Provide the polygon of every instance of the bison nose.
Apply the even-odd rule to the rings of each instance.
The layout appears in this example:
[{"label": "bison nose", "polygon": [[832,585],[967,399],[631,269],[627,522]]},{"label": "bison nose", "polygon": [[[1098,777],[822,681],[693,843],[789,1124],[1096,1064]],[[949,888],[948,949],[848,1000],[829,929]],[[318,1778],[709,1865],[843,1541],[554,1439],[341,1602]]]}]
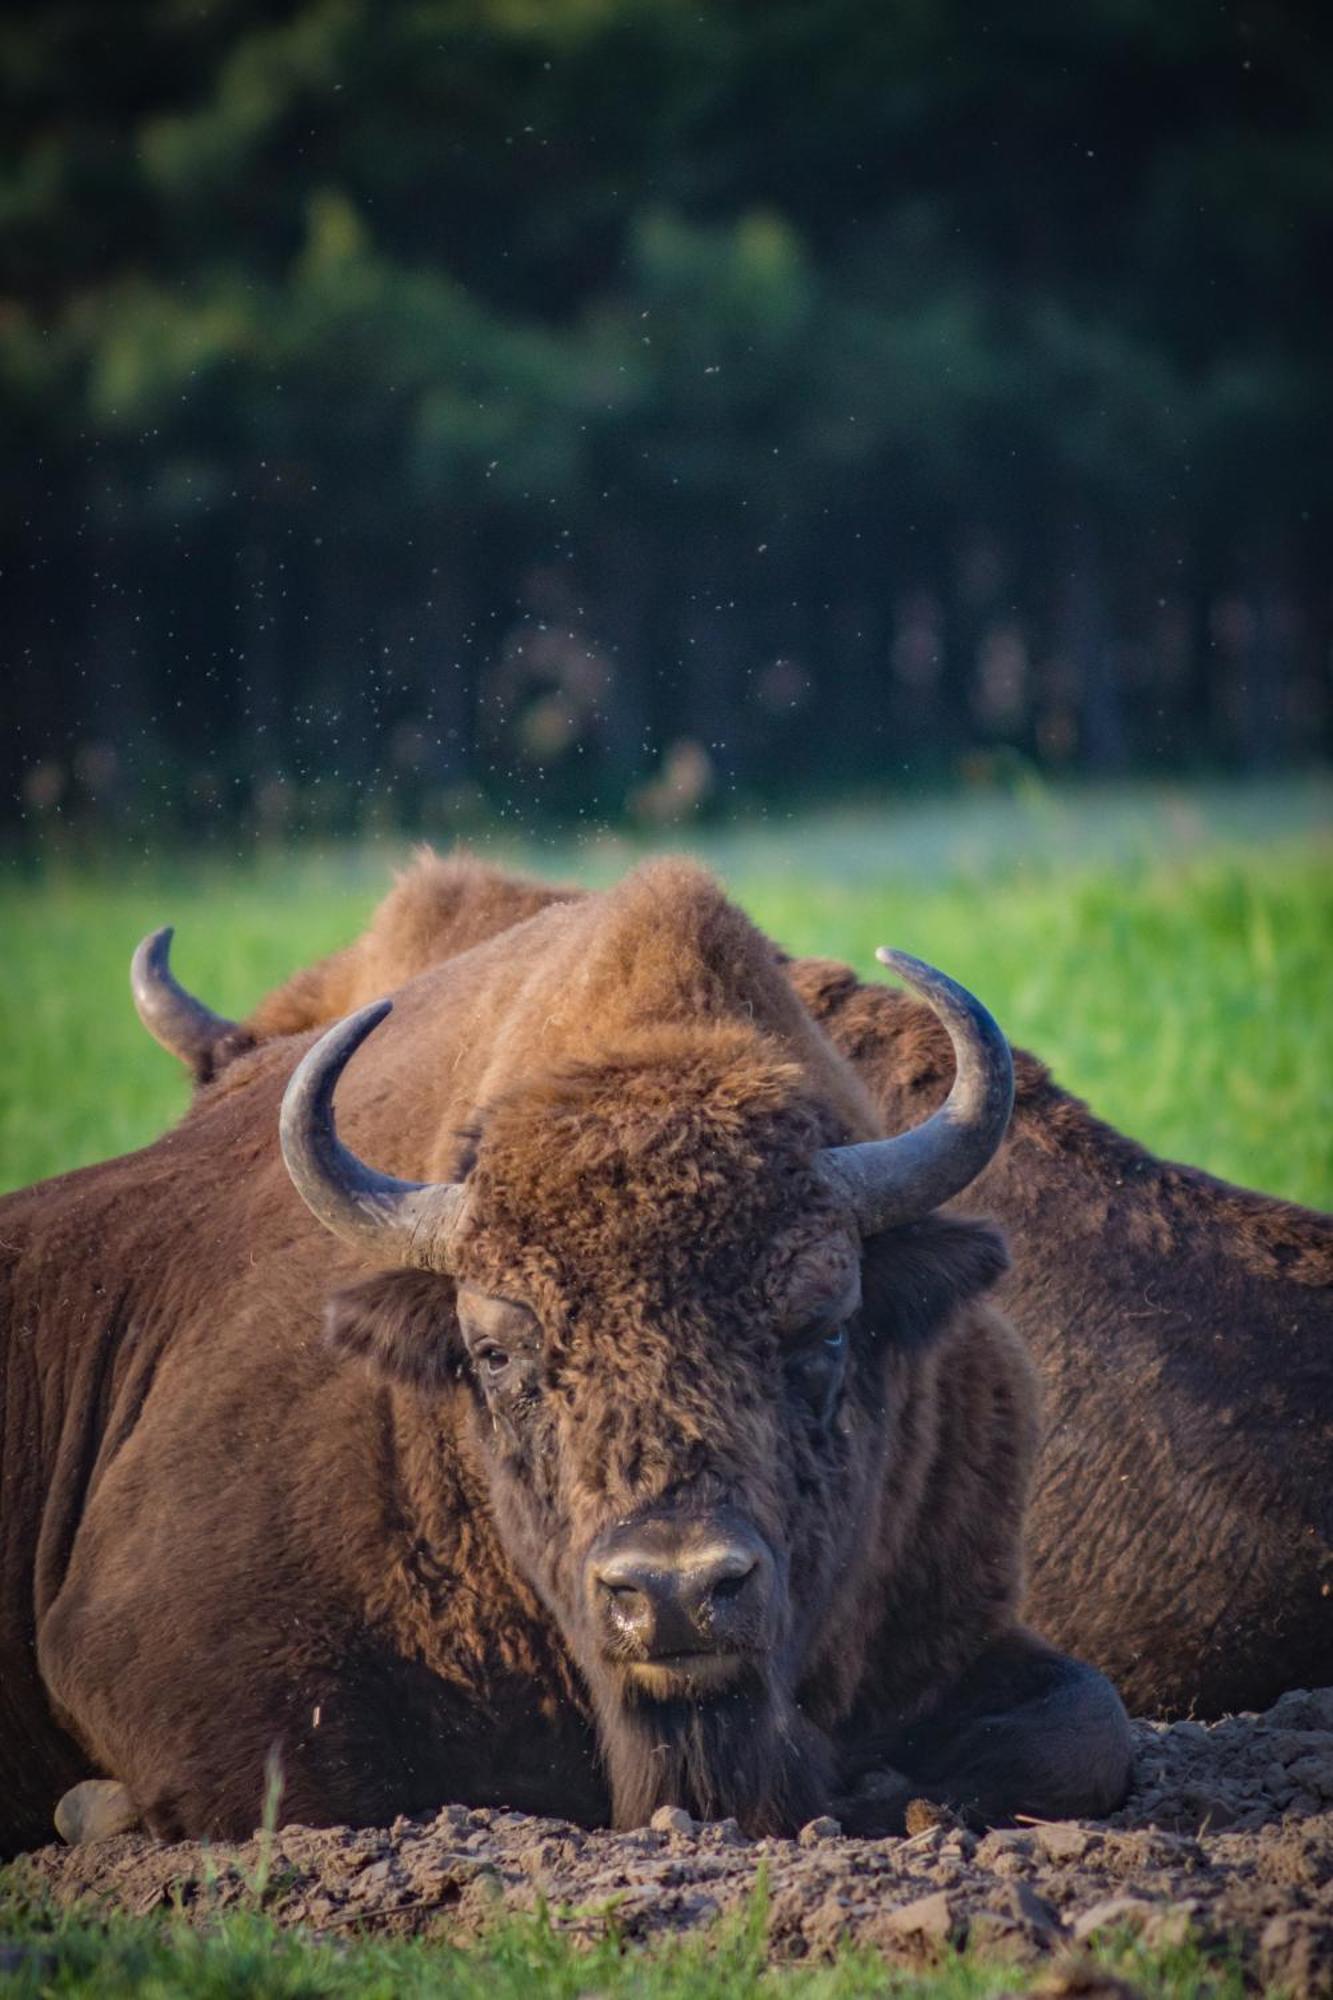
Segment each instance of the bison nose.
[{"label": "bison nose", "polygon": [[623,1530],[600,1550],[591,1568],[603,1628],[618,1650],[627,1643],[640,1659],[751,1650],[759,1640],[771,1561],[758,1537],[729,1528],[724,1534],[695,1523],[683,1528],[653,1522]]}]

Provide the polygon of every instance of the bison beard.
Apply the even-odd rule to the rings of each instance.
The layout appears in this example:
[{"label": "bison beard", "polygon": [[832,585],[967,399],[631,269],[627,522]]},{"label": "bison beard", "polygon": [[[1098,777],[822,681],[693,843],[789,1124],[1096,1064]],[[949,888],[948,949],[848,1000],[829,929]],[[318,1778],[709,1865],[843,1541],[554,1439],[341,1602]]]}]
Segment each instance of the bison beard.
[{"label": "bison beard", "polygon": [[706,1701],[650,1699],[632,1688],[599,1683],[594,1690],[603,1757],[611,1789],[613,1826],[624,1831],[646,1824],[660,1807],[681,1807],[703,1820],[734,1818],[751,1837],[791,1832],[821,1811],[830,1791],[830,1761],[824,1741],[756,1666],[733,1686]]}]

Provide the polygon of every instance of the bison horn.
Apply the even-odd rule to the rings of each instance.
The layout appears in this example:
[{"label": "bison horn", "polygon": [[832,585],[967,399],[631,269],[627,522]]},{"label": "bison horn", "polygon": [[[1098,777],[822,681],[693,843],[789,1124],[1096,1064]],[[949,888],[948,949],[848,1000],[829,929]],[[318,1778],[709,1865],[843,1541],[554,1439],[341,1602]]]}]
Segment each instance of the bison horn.
[{"label": "bison horn", "polygon": [[881,948],[876,955],[924,999],[948,1032],[955,1056],[956,1076],[946,1101],[921,1125],[894,1137],[828,1149],[818,1157],[822,1173],[851,1204],[863,1235],[920,1218],[966,1188],[992,1159],[1005,1134],[1013,1104],[1013,1065],[1008,1043],[993,1017],[969,992],[939,971],[904,953]]},{"label": "bison horn", "polygon": [[338,1138],[332,1107],[335,1085],[352,1055],[392,1010],[392,1002],[380,1000],[340,1021],[307,1052],[288,1083],[281,1106],[280,1135],[283,1157],[294,1186],[318,1220],[340,1238],[382,1261],[441,1271],[447,1270],[450,1244],[460,1217],[465,1194],[462,1184],[409,1182],[382,1173],[361,1162]]},{"label": "bison horn", "polygon": [[224,1039],[241,1033],[236,1023],[216,1013],[188,992],[176,979],[168,962],[174,929],[170,925],[154,931],[140,943],[131,960],[130,982],[135,1007],[142,1025],[161,1046],[192,1068],[201,1081],[212,1075],[215,1057]]}]

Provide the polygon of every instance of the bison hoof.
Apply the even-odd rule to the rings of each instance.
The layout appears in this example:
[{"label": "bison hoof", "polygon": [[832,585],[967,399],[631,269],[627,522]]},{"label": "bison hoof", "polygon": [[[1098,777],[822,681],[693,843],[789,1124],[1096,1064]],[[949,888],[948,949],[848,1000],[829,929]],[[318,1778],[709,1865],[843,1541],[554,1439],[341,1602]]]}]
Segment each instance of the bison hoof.
[{"label": "bison hoof", "polygon": [[55,1827],[62,1840],[71,1845],[83,1844],[109,1838],[135,1829],[140,1823],[140,1816],[125,1786],[114,1780],[88,1780],[76,1785],[61,1798],[54,1813]]}]

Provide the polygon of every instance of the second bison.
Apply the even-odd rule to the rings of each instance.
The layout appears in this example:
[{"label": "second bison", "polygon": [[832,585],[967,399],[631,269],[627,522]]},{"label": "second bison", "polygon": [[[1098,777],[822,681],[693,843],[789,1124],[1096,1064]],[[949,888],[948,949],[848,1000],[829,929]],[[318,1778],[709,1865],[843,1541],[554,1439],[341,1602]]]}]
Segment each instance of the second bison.
[{"label": "second bison", "polygon": [[[1226,1183],[1148,1153],[1062,1090],[1039,1060],[1018,1050],[1014,1119],[994,1159],[956,1205],[1001,1224],[1013,1259],[998,1298],[1037,1361],[1046,1425],[1029,1522],[1029,1616],[1063,1645],[1103,1666],[1138,1711],[1212,1714],[1268,1706],[1285,1688],[1323,1684],[1333,1663],[1333,1218]],[[203,1078],[221,1074],[238,1051],[330,1021],[436,964],[579,894],[463,859],[445,861],[425,853],[384,902],[363,937],[270,993],[243,1025],[220,1020],[173,983],[160,936],[140,957],[136,985],[145,1022]],[[887,1132],[917,1125],[945,1099],[955,1071],[949,1038],[924,1004],[826,960],[784,960],[798,998],[854,1069]]]}]

